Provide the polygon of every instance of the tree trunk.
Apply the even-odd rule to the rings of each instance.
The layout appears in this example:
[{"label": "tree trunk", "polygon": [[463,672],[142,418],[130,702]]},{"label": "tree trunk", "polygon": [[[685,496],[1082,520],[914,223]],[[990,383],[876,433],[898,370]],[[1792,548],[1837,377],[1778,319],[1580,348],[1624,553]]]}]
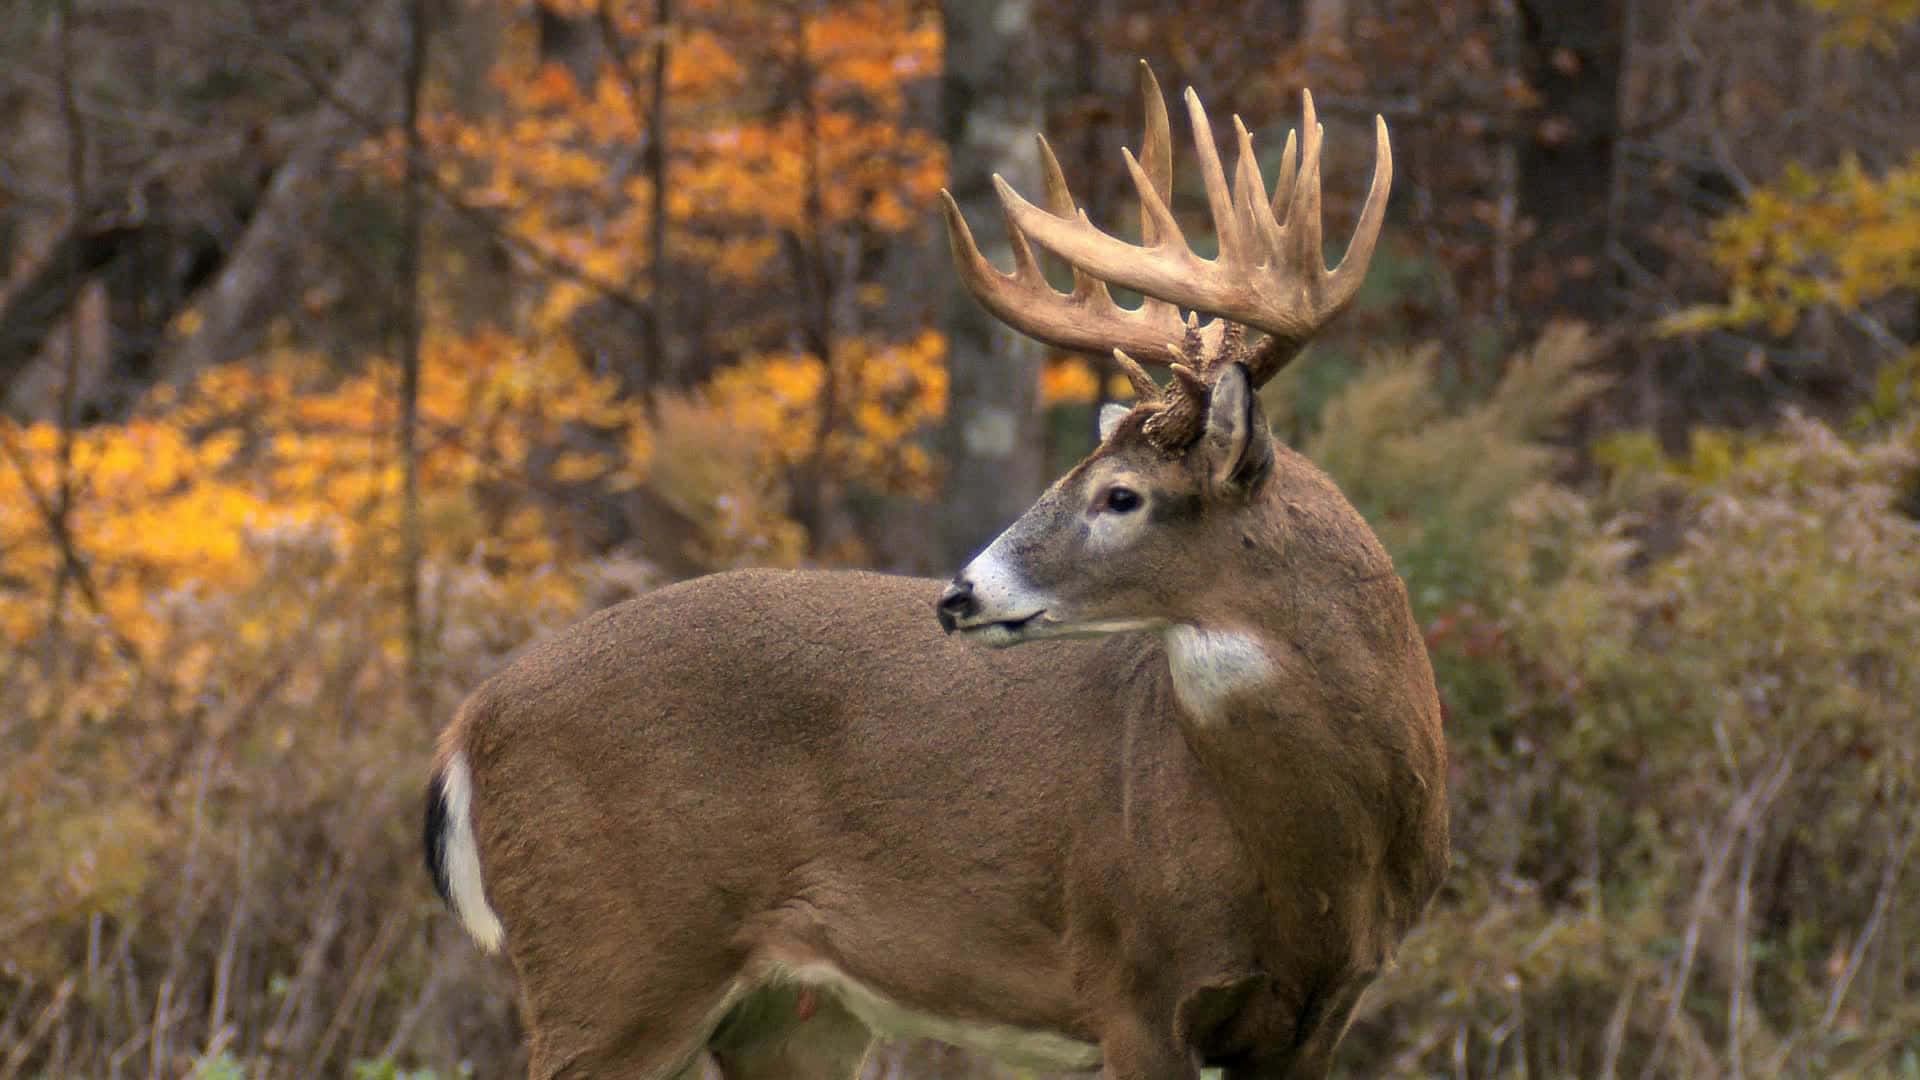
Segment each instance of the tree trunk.
[{"label": "tree trunk", "polygon": [[[945,323],[949,341],[950,387],[947,418],[941,441],[947,472],[939,505],[941,537],[948,564],[957,567],[1027,507],[1042,486],[1044,475],[1037,393],[1042,347],[1002,326],[973,301],[950,273]],[[944,6],[946,41],[944,124],[952,159],[951,189],[985,254],[1003,268],[1012,265],[990,176],[998,172],[1020,190],[1039,190],[1039,171],[1033,135],[1039,129],[1043,104],[1041,49],[1030,24],[1029,5],[1021,0],[950,0]]]},{"label": "tree trunk", "polygon": [[408,50],[403,84],[402,123],[406,152],[402,216],[403,241],[396,270],[401,295],[393,315],[401,369],[399,450],[403,474],[402,561],[401,572],[406,628],[406,655],[409,697],[417,718],[430,716],[431,693],[426,676],[427,633],[422,603],[422,530],[419,487],[417,428],[424,320],[420,299],[423,232],[422,173],[424,150],[420,119],[420,102],[426,74],[429,25],[426,0],[411,0],[407,27]]},{"label": "tree trunk", "polygon": [[1580,4],[1522,2],[1517,9],[1526,31],[1522,77],[1543,95],[1533,131],[1518,133],[1521,213],[1532,220],[1537,232],[1526,242],[1535,265],[1514,270],[1528,273],[1534,288],[1517,290],[1531,303],[1545,302],[1541,310],[1571,314],[1602,324],[1615,316],[1618,294],[1608,283],[1603,253],[1607,250],[1613,159],[1620,132],[1620,83],[1625,53],[1626,0],[1601,0]]},{"label": "tree trunk", "polygon": [[257,210],[204,295],[195,301],[203,317],[200,329],[166,358],[163,377],[178,385],[207,367],[244,354],[255,345],[268,313],[284,304],[299,246],[310,241],[315,229],[305,218],[310,209],[325,202],[325,189],[336,181],[338,153],[345,147],[376,132],[369,124],[382,124],[393,115],[394,92],[403,75],[408,6],[405,0],[383,0],[369,18],[365,40],[324,93],[300,139],[273,174]]},{"label": "tree trunk", "polygon": [[1349,5],[1347,0],[1306,0],[1303,16],[1303,38],[1310,45],[1344,41],[1349,15]]},{"label": "tree trunk", "polygon": [[93,220],[93,215],[82,213],[53,246],[49,253],[0,306],[0,403],[18,404],[10,401],[11,389],[39,356],[60,319],[77,303],[81,292],[92,276],[142,243],[144,230],[137,226]]}]

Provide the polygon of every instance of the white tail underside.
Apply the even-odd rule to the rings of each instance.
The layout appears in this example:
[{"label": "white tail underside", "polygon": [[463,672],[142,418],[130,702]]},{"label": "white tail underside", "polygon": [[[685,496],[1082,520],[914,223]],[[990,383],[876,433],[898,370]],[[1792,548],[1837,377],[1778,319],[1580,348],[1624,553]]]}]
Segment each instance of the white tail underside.
[{"label": "white tail underside", "polygon": [[442,790],[446,812],[445,839],[443,850],[444,868],[449,883],[452,907],[462,924],[482,949],[490,953],[498,951],[504,938],[504,929],[498,917],[486,900],[477,848],[471,821],[472,784],[470,771],[463,750],[452,755],[444,774]]}]

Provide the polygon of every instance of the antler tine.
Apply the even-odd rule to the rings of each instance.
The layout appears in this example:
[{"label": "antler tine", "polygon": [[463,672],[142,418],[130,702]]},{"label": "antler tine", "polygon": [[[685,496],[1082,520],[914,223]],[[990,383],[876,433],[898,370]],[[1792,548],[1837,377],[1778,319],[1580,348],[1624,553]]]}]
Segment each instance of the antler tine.
[{"label": "antler tine", "polygon": [[[1351,301],[1365,275],[1383,222],[1392,179],[1391,149],[1385,118],[1375,114],[1375,166],[1368,193],[1346,253],[1331,274],[1324,270],[1324,242],[1321,213],[1320,155],[1324,136],[1310,90],[1302,89],[1304,150],[1296,170],[1296,133],[1289,131],[1271,203],[1264,216],[1255,210],[1257,231],[1270,243],[1268,255],[1318,269],[1327,282],[1327,291],[1321,302],[1330,317]],[[1277,236],[1269,233],[1266,224],[1284,212],[1281,233],[1293,237],[1293,252],[1285,251]],[[1251,154],[1250,141],[1242,137],[1242,154]]]},{"label": "antler tine", "polygon": [[1083,211],[1069,218],[1043,211],[1003,187],[1006,210],[1016,229],[1096,279],[1142,292],[1147,296],[1264,331],[1278,340],[1259,354],[1255,382],[1268,378],[1352,300],[1374,248],[1390,188],[1391,164],[1382,121],[1377,123],[1374,181],[1347,257],[1334,274],[1325,267],[1321,218],[1320,160],[1323,134],[1310,95],[1304,95],[1298,157],[1290,137],[1272,201],[1253,195],[1258,170],[1251,157],[1251,138],[1235,133],[1243,159],[1236,167],[1241,195],[1229,191],[1203,107],[1191,92],[1186,95],[1195,143],[1220,244],[1220,257],[1208,260],[1191,251],[1146,168],[1130,154],[1125,155],[1154,243],[1130,245],[1090,225]]},{"label": "antler tine", "polygon": [[970,229],[949,192],[943,188],[941,192],[942,209],[956,266],[965,285],[985,302],[987,295],[1000,289],[1000,280],[1007,277],[991,266],[979,251]]},{"label": "antler tine", "polygon": [[1010,189],[1002,189],[1002,197],[1018,228],[1036,242],[1099,278],[1182,306],[1196,307],[1193,275],[1196,264],[1205,262],[1193,254],[1171,212],[1155,191],[1132,152],[1122,149],[1123,158],[1138,191],[1144,215],[1153,223],[1158,242],[1145,248],[1126,243],[1092,226],[1083,214],[1073,219],[1059,218],[1035,207]]},{"label": "antler tine", "polygon": [[1063,171],[1043,132],[1035,135],[1050,211],[1058,216],[1071,217],[1077,213],[1078,207],[1072,196]]},{"label": "antler tine", "polygon": [[[1037,134],[1036,138],[1050,210],[1057,216],[1074,217],[1079,212],[1057,158],[1043,134]],[[1087,275],[1076,265],[1071,265],[1074,298],[1090,299],[1096,306],[1111,301],[1105,283]],[[1019,239],[1019,234],[1009,218],[1009,233]]]},{"label": "antler tine", "polygon": [[1364,279],[1384,221],[1387,200],[1392,180],[1392,160],[1385,118],[1376,114],[1376,162],[1368,193],[1347,250],[1331,275],[1330,302],[1337,306],[1345,306],[1358,290]]},{"label": "antler tine", "polygon": [[[1157,239],[1144,249],[1150,251],[1178,251],[1192,259],[1191,249],[1165,199],[1153,186],[1146,172],[1130,150],[1122,147],[1122,156],[1138,194],[1143,222],[1143,234],[1149,222]],[[1109,236],[1091,225],[1082,213],[1075,224],[1103,239],[1108,240],[1122,248],[1137,251],[1134,247]],[[1032,209],[1017,193],[1011,193],[1021,206]],[[1065,252],[1055,251],[1073,261]],[[1053,247],[1041,240],[1042,246]]]},{"label": "antler tine", "polygon": [[[1048,287],[1044,272],[1040,267],[1028,241],[1014,226],[1012,219],[1003,213],[1008,234],[1009,243],[1014,259],[1014,268],[1011,275],[1014,284],[1029,290]],[[1000,182],[997,175],[995,181]]]},{"label": "antler tine", "polygon": [[[1230,187],[1203,104],[1190,88],[1184,96],[1219,247],[1218,258],[1202,258],[1191,249],[1170,209],[1171,152],[1164,98],[1144,63],[1139,74],[1146,118],[1141,157],[1122,151],[1140,203],[1142,244],[1131,245],[1095,227],[1073,200],[1056,157],[1043,139],[1039,146],[1049,208],[1035,207],[997,176],[993,179],[1009,226],[1014,268],[1011,274],[999,272],[981,255],[952,198],[944,193],[943,207],[962,280],[990,311],[1012,327],[1059,347],[1102,354],[1116,348],[1149,363],[1185,363],[1198,378],[1212,375],[1227,348],[1248,362],[1256,386],[1272,376],[1326,323],[1348,305],[1360,286],[1378,238],[1391,185],[1391,157],[1384,120],[1376,118],[1376,158],[1372,186],[1345,256],[1331,273],[1324,260],[1320,168],[1323,135],[1310,94],[1303,94],[1303,122],[1296,138],[1289,134],[1273,194],[1267,198],[1248,132],[1236,116],[1234,126],[1238,157]],[[1028,242],[1057,254],[1074,269],[1074,290],[1064,295],[1048,285]],[[1218,317],[1223,323],[1194,339],[1179,316],[1181,308]],[[1273,339],[1255,353],[1248,353],[1228,326],[1258,328]],[[1140,291],[1147,299],[1137,310],[1122,309],[1110,299],[1109,284]]]},{"label": "antler tine", "polygon": [[1116,364],[1128,380],[1137,399],[1142,402],[1156,402],[1161,400],[1162,396],[1158,385],[1138,362],[1121,349],[1115,348],[1111,353]]},{"label": "antler tine", "polygon": [[[1138,81],[1143,103],[1144,125],[1141,159],[1142,168],[1152,188],[1163,202],[1171,197],[1172,175],[1172,156],[1170,126],[1164,95],[1148,63],[1142,59],[1138,69]],[[1150,248],[1159,241],[1144,203],[1140,209],[1142,244]]]},{"label": "antler tine", "polygon": [[1236,209],[1244,218],[1254,242],[1266,258],[1281,250],[1281,227],[1274,217],[1258,168],[1257,158],[1252,148],[1251,136],[1236,114],[1234,124],[1238,150],[1234,196]]},{"label": "antler tine", "polygon": [[1324,276],[1324,242],[1321,215],[1320,155],[1323,136],[1310,91],[1303,89],[1302,151],[1300,168],[1287,213],[1285,229],[1292,243],[1292,251],[1283,256],[1286,262],[1318,276]]},{"label": "antler tine", "polygon": [[1289,130],[1283,150],[1279,171],[1269,209],[1270,214],[1284,218],[1290,205],[1293,187],[1297,176],[1298,154],[1298,131]]},{"label": "antler tine", "polygon": [[1249,255],[1239,213],[1229,189],[1211,129],[1211,122],[1197,94],[1190,86],[1184,95],[1211,214],[1215,223],[1219,249],[1219,262],[1241,264],[1247,262]]},{"label": "antler tine", "polygon": [[[1169,118],[1164,94],[1148,63],[1143,58],[1139,63],[1137,81],[1141,96],[1143,123],[1140,166],[1149,186],[1163,207],[1172,197],[1172,150]],[[1155,247],[1164,237],[1143,197],[1137,206],[1142,247]],[[1179,313],[1175,305],[1150,295],[1144,295],[1140,310],[1158,319],[1179,320]]]},{"label": "antler tine", "polygon": [[[995,316],[1012,327],[1057,347],[1102,354],[1117,347],[1153,363],[1168,364],[1177,360],[1184,327],[1177,305],[1148,294],[1138,309],[1125,310],[1112,301],[1106,282],[1069,258],[1074,291],[1063,295],[1047,284],[1015,215],[1015,205],[1033,209],[996,175],[994,180],[1008,223],[1014,266],[1011,274],[999,272],[981,254],[950,193],[941,192],[949,237],[963,283]],[[1151,247],[1168,237],[1186,246],[1166,201],[1171,191],[1172,152],[1165,100],[1149,67],[1142,61],[1140,79],[1145,117],[1141,160],[1128,159],[1140,194],[1143,242]],[[1038,147],[1050,216],[1093,228],[1074,200],[1056,156],[1042,135]],[[1123,364],[1137,395],[1147,396]]]},{"label": "antler tine", "polygon": [[[1010,242],[1014,257],[1014,270],[1009,274],[994,267],[981,252],[950,191],[941,190],[942,207],[954,260],[962,283],[990,313],[1010,327],[1059,348],[1102,355],[1117,347],[1155,363],[1169,363],[1178,358],[1174,344],[1182,334],[1178,311],[1170,304],[1145,305],[1130,312],[1114,303],[1102,282],[1090,277],[1088,286],[1071,294],[1058,293],[1045,279],[1026,239],[1008,211]],[[1012,191],[999,176],[993,177],[1005,208]]]},{"label": "antler tine", "polygon": [[[1318,161],[1321,140],[1309,94],[1305,103],[1307,147],[1297,175],[1291,171],[1293,142],[1290,134],[1274,205],[1281,205],[1282,189],[1286,189],[1288,220],[1281,234],[1291,241],[1292,252],[1282,243],[1271,248],[1272,257],[1306,267],[1319,285],[1316,307],[1325,313],[1322,323],[1349,305],[1363,282],[1382,226],[1392,181],[1392,159],[1386,122],[1382,116],[1375,115],[1376,153],[1374,173],[1348,248],[1333,272],[1325,271],[1319,202],[1320,191]],[[1252,381],[1259,386],[1288,364],[1305,343],[1306,338],[1277,334],[1246,359]]]}]

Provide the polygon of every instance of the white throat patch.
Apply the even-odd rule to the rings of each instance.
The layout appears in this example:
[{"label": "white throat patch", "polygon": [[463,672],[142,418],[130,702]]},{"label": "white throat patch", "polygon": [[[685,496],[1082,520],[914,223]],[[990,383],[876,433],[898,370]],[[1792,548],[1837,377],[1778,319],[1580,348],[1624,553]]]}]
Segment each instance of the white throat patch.
[{"label": "white throat patch", "polygon": [[1227,701],[1235,695],[1257,688],[1271,679],[1276,665],[1256,637],[1243,632],[1206,630],[1186,625],[1170,627],[1164,636],[1176,699],[1197,720],[1210,724],[1222,722]]}]

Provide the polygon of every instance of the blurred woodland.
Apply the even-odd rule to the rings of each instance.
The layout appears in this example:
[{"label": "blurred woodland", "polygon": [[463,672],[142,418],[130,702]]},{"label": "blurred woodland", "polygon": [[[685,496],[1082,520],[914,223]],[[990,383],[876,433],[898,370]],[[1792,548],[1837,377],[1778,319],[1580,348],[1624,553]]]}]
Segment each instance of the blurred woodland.
[{"label": "blurred woodland", "polygon": [[[1365,1003],[1340,1058],[1344,1076],[1920,1078],[1920,65],[1916,0],[1138,0],[365,0],[12,0],[0,26],[0,1077],[506,1077],[523,1070],[510,981],[445,916],[418,862],[417,817],[432,735],[460,698],[527,640],[656,583],[734,565],[862,565],[945,576],[1090,445],[1092,406],[1127,389],[1106,365],[1014,339],[957,291],[932,200],[944,184],[1007,266],[989,174],[1039,190],[1032,131],[1046,130],[1094,221],[1133,229],[1120,147],[1139,142],[1135,62],[1245,122],[1275,157],[1310,85],[1327,127],[1328,235],[1346,237],[1370,168],[1372,115],[1391,125],[1397,176],[1381,249],[1358,305],[1266,393],[1276,431],[1331,472],[1392,550],[1421,616],[1449,710],[1456,866],[1438,901]],[[932,1045],[890,1046],[869,1070],[890,1077],[1009,1076]],[[1179,150],[1175,208],[1196,237],[1208,221],[1195,170]]]}]

